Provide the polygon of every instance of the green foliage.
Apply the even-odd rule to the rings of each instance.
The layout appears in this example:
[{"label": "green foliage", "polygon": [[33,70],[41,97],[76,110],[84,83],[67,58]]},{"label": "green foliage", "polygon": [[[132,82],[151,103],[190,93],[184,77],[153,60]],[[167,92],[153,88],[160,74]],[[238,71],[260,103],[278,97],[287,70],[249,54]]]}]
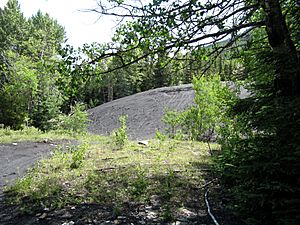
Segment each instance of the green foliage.
[{"label": "green foliage", "polygon": [[13,68],[4,68],[5,75],[8,82],[5,82],[0,89],[0,122],[15,129],[19,129],[25,123],[25,119],[29,117],[29,111],[32,107],[32,102],[35,97],[37,93],[37,85],[38,81],[37,72],[33,64],[28,57],[24,56],[17,56],[14,52],[8,51],[6,60],[10,63],[9,64],[14,64]]},{"label": "green foliage", "polygon": [[193,87],[195,91],[195,100],[194,98],[195,105],[182,112],[167,112],[162,120],[170,127],[167,132],[171,133],[171,137],[174,137],[178,130],[184,134],[190,139],[195,140],[210,140],[213,133],[218,131],[227,124],[227,112],[234,99],[234,91],[229,89],[226,84],[221,82],[218,76],[208,77],[202,77],[198,79],[194,78],[193,83]]},{"label": "green foliage", "polygon": [[9,0],[4,9],[0,11],[0,70],[1,75],[0,82],[0,123],[15,129],[19,129],[24,124],[29,125],[33,125],[43,130],[51,129],[50,119],[57,117],[62,103],[61,93],[58,90],[55,83],[58,76],[57,71],[51,71],[51,69],[57,61],[58,50],[60,49],[60,45],[64,40],[64,28],[46,14],[46,16],[40,12],[28,19],[24,17],[16,0]]},{"label": "green foliage", "polygon": [[159,140],[160,142],[164,142],[167,138],[168,137],[159,131],[157,131],[156,134],[155,138]]},{"label": "green foliage", "polygon": [[[258,52],[248,49],[242,54],[247,72],[245,79],[249,82],[247,87],[253,93],[250,98],[238,100],[231,110],[231,123],[229,127],[223,129],[221,133],[222,154],[217,159],[217,168],[224,188],[232,200],[227,206],[245,218],[248,224],[283,224],[291,225],[299,223],[300,202],[299,195],[299,177],[300,173],[299,162],[300,158],[299,147],[300,143],[298,126],[300,119],[299,115],[300,105],[300,96],[281,96],[274,85],[276,78],[276,70],[272,53],[268,49]],[[253,38],[259,38],[253,40],[248,44],[253,48],[263,49],[265,43],[260,41],[264,33],[255,33]]]},{"label": "green foliage", "polygon": [[70,167],[72,169],[77,169],[82,166],[82,165],[84,161],[86,156],[86,152],[89,146],[87,145],[89,144],[81,144],[81,145],[71,148],[71,150],[69,150],[72,156],[72,161]]},{"label": "green foliage", "polygon": [[[174,138],[176,134],[181,127],[182,123],[182,116],[183,114],[179,112],[175,111],[173,111],[165,110],[164,115],[162,119],[163,122],[167,125],[166,130],[166,131],[170,138]],[[160,133],[157,133],[156,135],[160,140]]]},{"label": "green foliage", "polygon": [[57,80],[56,84],[58,88],[63,94],[64,100],[62,110],[64,113],[68,113],[70,110],[70,106],[75,104],[77,102],[81,102],[87,105],[87,107],[92,107],[104,103],[103,97],[102,86],[103,88],[102,76],[99,74],[102,70],[102,64],[96,65],[92,65],[88,64],[80,65],[89,55],[97,54],[102,49],[102,45],[95,45],[90,46],[86,45],[81,49],[76,50],[71,46],[67,45],[62,49],[60,51],[60,55],[62,59],[56,63],[54,71],[58,71],[60,75]]},{"label": "green foliage", "polygon": [[127,131],[127,127],[126,123],[128,116],[128,115],[124,116],[120,116],[119,119],[120,127],[115,131],[112,134],[114,141],[115,144],[118,149],[120,149],[124,148],[128,140]]},{"label": "green foliage", "polygon": [[[97,57],[107,49],[107,45],[94,44],[84,46],[76,50],[71,46],[67,46],[61,51],[62,61],[57,65],[57,69],[61,74],[57,84],[66,98],[63,107],[64,111],[68,111],[68,107],[76,102],[84,102],[89,107],[93,107],[112,100],[155,88],[166,86],[177,85],[183,83],[191,83],[191,76],[187,76],[187,69],[185,69],[185,62],[171,61],[172,58],[166,54],[160,54],[154,57],[152,56],[146,57],[128,67],[123,67],[124,61],[130,61],[136,54],[140,54],[140,49],[129,54],[120,52],[123,57],[114,57],[104,61],[98,61]],[[82,64],[82,61],[86,62],[87,60],[93,62],[93,64],[87,63]],[[118,70],[114,69],[118,66]]]},{"label": "green foliage", "polygon": [[[244,216],[248,216],[250,224],[285,224],[297,224],[300,209],[299,204],[300,200],[296,193],[299,193],[299,182],[298,178],[300,174],[299,161],[299,129],[294,121],[299,121],[299,115],[295,114],[294,110],[300,110],[300,98],[296,99],[277,99],[262,103],[256,103],[255,112],[251,109],[244,111],[244,114],[236,117],[236,124],[230,134],[227,133],[222,146],[222,154],[218,159],[218,168],[221,173],[224,187],[228,189],[231,196],[234,200],[230,206]],[[255,113],[255,118],[251,118],[252,113]],[[249,127],[249,118],[251,122]]]},{"label": "green foliage", "polygon": [[21,54],[27,51],[27,43],[29,32],[29,25],[26,19],[22,13],[20,9],[20,5],[19,5],[17,0],[9,0],[3,10],[0,10],[0,51],[7,51],[12,50],[17,54]]},{"label": "green foliage", "polygon": [[28,50],[31,55],[32,59],[36,61],[43,60],[47,61],[58,54],[61,48],[61,44],[65,41],[65,32],[63,27],[55,20],[51,18],[48,14],[43,14],[40,10],[34,15],[27,20],[30,26],[30,31],[29,29],[30,34],[28,38]]},{"label": "green foliage", "polygon": [[0,124],[0,143],[24,142],[49,142],[63,140],[74,140],[82,138],[86,141],[94,141],[109,142],[107,137],[100,136],[89,133],[83,134],[85,133],[72,133],[61,130],[42,131],[34,127],[30,127],[24,126],[22,129],[18,130],[14,130],[8,127],[5,127]]},{"label": "green foliage", "polygon": [[45,140],[46,136],[43,136],[43,133],[39,130],[36,128],[32,127],[28,127],[26,126],[20,130],[12,130],[11,128],[7,127],[4,128],[4,125],[2,128],[0,125],[0,143],[11,143],[17,141],[28,141],[28,138],[30,141],[30,139],[35,141],[40,140]]},{"label": "green foliage", "polygon": [[129,184],[130,188],[131,195],[133,196],[135,200],[140,201],[138,200],[143,200],[142,198],[146,195],[147,195],[148,188],[150,184],[148,179],[147,178],[147,173],[150,173],[144,169],[146,168],[142,168],[139,164],[136,168],[135,177],[133,181]]},{"label": "green foliage", "polygon": [[79,133],[83,133],[87,132],[88,125],[88,121],[89,121],[87,112],[83,110],[85,110],[85,106],[79,103],[72,107],[71,106],[71,111],[69,115],[66,115],[62,114],[56,118],[55,118],[51,121],[50,122],[54,124],[54,128],[56,129],[60,129],[71,132]]},{"label": "green foliage", "polygon": [[37,92],[33,102],[32,109],[30,110],[30,114],[31,124],[36,127],[44,131],[47,131],[53,129],[55,124],[52,123],[52,120],[56,118],[60,115],[60,110],[63,103],[63,95],[58,89],[56,82],[59,76],[57,73],[52,73],[49,68],[52,62],[49,62],[50,65],[46,65],[40,61],[37,66],[39,72],[38,81],[39,79]]}]

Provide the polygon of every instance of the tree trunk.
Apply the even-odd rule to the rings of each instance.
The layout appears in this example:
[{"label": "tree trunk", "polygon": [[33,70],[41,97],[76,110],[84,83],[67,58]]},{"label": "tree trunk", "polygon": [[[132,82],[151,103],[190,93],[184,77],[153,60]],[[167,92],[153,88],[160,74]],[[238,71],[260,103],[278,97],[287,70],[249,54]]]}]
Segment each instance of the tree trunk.
[{"label": "tree trunk", "polygon": [[109,84],[107,88],[108,94],[108,100],[107,98],[108,102],[113,101],[113,85]]},{"label": "tree trunk", "polygon": [[297,51],[295,46],[292,40],[284,17],[282,11],[280,4],[278,0],[261,0],[262,7],[265,13],[266,25],[266,30],[268,37],[269,42],[273,52],[276,71],[275,85],[275,89],[278,95],[283,96],[291,96],[300,95],[300,70],[299,59]]}]

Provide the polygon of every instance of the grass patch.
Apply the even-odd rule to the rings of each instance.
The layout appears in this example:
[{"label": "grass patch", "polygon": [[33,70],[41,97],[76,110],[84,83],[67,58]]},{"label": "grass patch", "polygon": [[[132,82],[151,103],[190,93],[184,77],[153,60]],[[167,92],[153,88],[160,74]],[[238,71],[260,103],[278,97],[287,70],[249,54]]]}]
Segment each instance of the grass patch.
[{"label": "grass patch", "polygon": [[0,128],[0,143],[4,143],[21,142],[25,141],[38,142],[42,141],[65,140],[80,140],[100,142],[107,140],[107,139],[108,138],[97,135],[93,135],[86,133],[82,133],[72,132],[64,130],[55,130],[47,132],[44,132],[36,128],[32,127],[25,127],[21,130],[13,130],[9,128]]},{"label": "grass patch", "polygon": [[[164,219],[170,221],[179,209],[187,206],[193,201],[197,201],[199,191],[205,182],[206,170],[212,163],[208,151],[207,144],[196,142],[186,142],[170,140],[151,140],[147,146],[140,145],[135,142],[128,142],[122,150],[115,150],[113,140],[104,137],[86,136],[79,146],[65,149],[57,148],[51,158],[39,161],[35,167],[30,170],[26,176],[19,180],[12,186],[7,188],[11,203],[21,205],[23,210],[32,212],[45,208],[55,209],[70,205],[85,203],[96,203],[114,206],[116,214],[120,213],[125,204],[131,203],[144,204],[158,204],[161,209],[160,216]],[[217,144],[212,147],[218,148]]]}]

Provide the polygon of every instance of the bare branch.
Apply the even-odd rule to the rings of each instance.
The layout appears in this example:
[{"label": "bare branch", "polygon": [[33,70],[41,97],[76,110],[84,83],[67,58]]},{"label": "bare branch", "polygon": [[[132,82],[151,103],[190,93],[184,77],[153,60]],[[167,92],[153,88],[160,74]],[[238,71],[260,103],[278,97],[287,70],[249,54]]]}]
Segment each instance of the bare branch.
[{"label": "bare branch", "polygon": [[[132,22],[137,28],[128,27],[129,38],[123,38],[116,48],[110,47],[107,52],[95,56],[87,63],[94,64],[101,60],[113,57],[118,57],[122,64],[103,72],[108,73],[131,65],[147,57],[163,52],[169,52],[174,58],[182,49],[187,50],[191,49],[195,46],[197,49],[211,45],[220,41],[227,40],[226,44],[211,51],[208,56],[216,56],[220,54],[233,44],[237,40],[256,28],[264,25],[263,21],[249,21],[249,19],[256,11],[259,6],[258,4],[247,4],[242,0],[207,1],[206,3],[201,3],[189,0],[184,2],[170,1],[161,5],[155,5],[155,2],[148,5],[143,5],[142,0],[138,0],[132,5],[126,3],[114,3],[109,6],[104,4],[103,1],[98,1],[99,9],[89,10],[104,15],[109,15],[124,19],[129,18],[133,18]],[[132,56],[130,60],[125,60],[124,56],[129,53],[138,49],[142,50],[136,55]],[[119,30],[120,34],[127,32],[125,25],[125,30]],[[160,33],[162,29],[164,36],[159,36],[156,32]]]}]

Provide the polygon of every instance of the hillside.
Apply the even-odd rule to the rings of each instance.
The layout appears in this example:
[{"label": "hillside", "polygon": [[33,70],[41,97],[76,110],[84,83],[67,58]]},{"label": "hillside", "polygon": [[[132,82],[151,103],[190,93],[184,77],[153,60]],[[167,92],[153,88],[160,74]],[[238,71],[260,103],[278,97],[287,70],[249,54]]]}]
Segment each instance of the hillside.
[{"label": "hillside", "polygon": [[151,90],[126,97],[109,102],[94,108],[88,111],[90,120],[89,131],[93,133],[106,135],[115,129],[119,127],[118,118],[121,115],[128,115],[127,125],[129,138],[133,140],[148,139],[154,137],[157,130],[164,131],[164,125],[161,120],[165,109],[173,110],[175,109],[181,111],[193,104],[194,92],[191,84],[172,87],[167,87]]},{"label": "hillside", "polygon": [[[182,111],[193,104],[193,101],[195,94],[191,84],[184,85],[159,88],[136,94],[119,99],[103,104],[88,111],[90,120],[89,131],[92,133],[104,135],[108,135],[115,129],[119,127],[118,119],[120,115],[128,115],[127,125],[129,138],[133,140],[141,140],[153,138],[157,130],[164,133],[165,126],[161,120],[166,109],[173,110]],[[245,98],[249,96],[249,92],[245,88],[241,87],[239,95],[240,98]],[[227,85],[233,90],[235,89],[235,85],[231,82]]]}]

